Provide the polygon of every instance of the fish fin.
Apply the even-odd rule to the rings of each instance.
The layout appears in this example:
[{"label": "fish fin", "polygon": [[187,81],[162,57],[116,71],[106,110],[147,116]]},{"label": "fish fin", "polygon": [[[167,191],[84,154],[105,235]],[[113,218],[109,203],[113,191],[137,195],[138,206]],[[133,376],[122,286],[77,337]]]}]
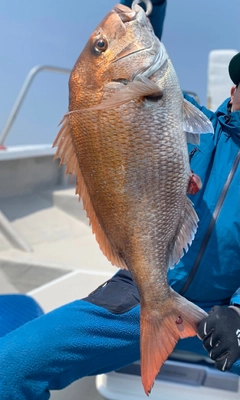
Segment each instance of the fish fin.
[{"label": "fish fin", "polygon": [[170,252],[169,257],[169,268],[173,268],[175,264],[177,264],[181,258],[184,254],[184,249],[186,253],[187,252],[195,236],[197,229],[199,219],[193,207],[193,204],[189,198],[187,198],[186,206],[179,224],[178,232],[176,235],[176,239]]},{"label": "fish fin", "polygon": [[68,114],[75,112],[79,112],[97,110],[103,110],[119,106],[136,99],[149,96],[154,97],[158,97],[162,96],[163,92],[161,88],[155,83],[146,78],[142,77],[142,80],[130,81],[126,84],[122,84],[119,90],[115,92],[112,96],[102,100],[101,103],[92,107],[74,111],[70,111]]},{"label": "fish fin", "polygon": [[66,174],[71,174],[76,175],[76,192],[82,200],[84,208],[89,219],[92,230],[101,249],[104,254],[112,264],[124,269],[128,269],[124,261],[117,253],[112,246],[101,226],[96,215],[83,177],[80,169],[74,147],[71,136],[70,117],[66,114],[60,123],[62,126],[52,146],[58,148],[53,159],[60,158],[60,165],[65,164],[66,166]]},{"label": "fish fin", "polygon": [[[171,297],[161,304],[161,309],[157,311],[152,311],[152,309],[146,308],[141,303],[141,337],[141,371],[142,383],[147,396],[150,392],[156,377],[159,372],[162,365],[173,351],[175,346],[180,338],[185,338],[195,336],[197,333],[197,326],[200,321],[207,316],[207,313],[175,292],[171,288]],[[160,313],[162,309],[164,312]]]},{"label": "fish fin", "polygon": [[52,147],[58,147],[54,156],[54,160],[58,158],[60,159],[60,165],[65,164],[66,166],[66,174],[77,175],[78,167],[79,169],[76,155],[75,150],[73,145],[70,131],[71,131],[69,115],[65,115],[61,121],[60,121],[59,125],[62,125],[55,140]]},{"label": "fish fin", "polygon": [[190,143],[195,144],[199,144],[200,142],[200,134],[209,133],[214,133],[214,130],[211,121],[196,107],[184,98],[184,124],[183,128],[186,133],[187,142]]}]

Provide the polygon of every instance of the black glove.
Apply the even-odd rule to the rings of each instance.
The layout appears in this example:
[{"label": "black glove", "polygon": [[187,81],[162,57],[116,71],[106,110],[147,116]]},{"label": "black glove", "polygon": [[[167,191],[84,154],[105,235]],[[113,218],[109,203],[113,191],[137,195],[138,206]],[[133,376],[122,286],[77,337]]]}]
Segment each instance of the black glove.
[{"label": "black glove", "polygon": [[215,361],[215,366],[220,370],[224,371],[231,368],[234,363],[240,358],[240,315],[236,306],[236,311],[234,308],[219,306],[214,306],[210,311],[208,316],[201,321],[198,326],[198,335],[203,341],[203,347],[209,352],[209,357]]}]

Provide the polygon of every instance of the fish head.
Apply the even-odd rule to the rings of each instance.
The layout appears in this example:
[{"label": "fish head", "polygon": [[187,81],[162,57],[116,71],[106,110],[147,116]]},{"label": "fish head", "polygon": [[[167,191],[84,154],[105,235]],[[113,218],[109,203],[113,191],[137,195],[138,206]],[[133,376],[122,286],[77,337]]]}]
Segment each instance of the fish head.
[{"label": "fish head", "polygon": [[166,59],[166,55],[165,48],[155,35],[150,22],[144,11],[140,6],[136,5],[131,9],[121,4],[117,4],[106,16],[93,32],[78,59],[70,75],[69,86],[70,97],[69,110],[78,109],[91,106],[99,103],[102,99],[104,88],[111,83],[120,83],[132,81],[148,71],[146,77],[150,76]]}]

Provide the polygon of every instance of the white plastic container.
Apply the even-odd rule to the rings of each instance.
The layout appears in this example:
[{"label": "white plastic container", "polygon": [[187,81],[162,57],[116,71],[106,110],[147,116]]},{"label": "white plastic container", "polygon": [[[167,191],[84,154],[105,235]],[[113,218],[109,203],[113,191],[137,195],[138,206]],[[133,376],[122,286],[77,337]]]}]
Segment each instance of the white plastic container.
[{"label": "white plastic container", "polygon": [[[153,400],[235,400],[240,399],[240,392],[239,377],[231,373],[219,371],[210,365],[198,363],[193,363],[178,361],[173,361],[167,360],[163,366],[160,373],[156,379],[149,398]],[[96,380],[97,389],[105,400],[139,400],[147,398],[142,386],[140,374],[140,366],[138,362],[116,372],[112,372],[108,374],[99,375]]]},{"label": "white plastic container", "polygon": [[230,97],[230,88],[234,85],[229,76],[228,70],[228,66],[231,59],[237,52],[237,50],[227,49],[225,50],[214,50],[209,53],[208,62],[208,70],[207,93],[207,108],[216,111],[219,106],[226,98]]}]

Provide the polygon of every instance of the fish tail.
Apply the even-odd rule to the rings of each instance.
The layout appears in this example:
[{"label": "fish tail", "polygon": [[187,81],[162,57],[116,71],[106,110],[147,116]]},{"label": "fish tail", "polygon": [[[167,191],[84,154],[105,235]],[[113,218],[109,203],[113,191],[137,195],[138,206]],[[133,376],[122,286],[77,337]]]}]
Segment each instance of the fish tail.
[{"label": "fish tail", "polygon": [[144,307],[144,304],[141,304],[141,369],[142,383],[146,394],[149,395],[156,376],[165,360],[169,357],[180,338],[186,338],[196,335],[198,323],[208,314],[201,309],[178,294],[171,289],[171,297],[167,299],[161,305],[161,310],[155,310]]}]

